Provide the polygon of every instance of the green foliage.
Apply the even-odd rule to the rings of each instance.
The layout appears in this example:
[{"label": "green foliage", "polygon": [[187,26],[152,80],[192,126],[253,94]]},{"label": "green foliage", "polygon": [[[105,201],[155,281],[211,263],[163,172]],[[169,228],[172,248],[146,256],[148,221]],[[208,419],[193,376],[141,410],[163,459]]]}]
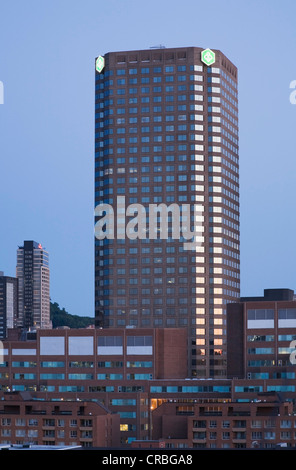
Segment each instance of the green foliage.
[{"label": "green foliage", "polygon": [[50,317],[52,321],[53,327],[54,328],[62,326],[67,326],[71,328],[85,328],[90,325],[94,324],[94,318],[90,317],[74,315],[69,314],[64,308],[60,308],[58,303],[54,302],[54,303],[50,302]]}]

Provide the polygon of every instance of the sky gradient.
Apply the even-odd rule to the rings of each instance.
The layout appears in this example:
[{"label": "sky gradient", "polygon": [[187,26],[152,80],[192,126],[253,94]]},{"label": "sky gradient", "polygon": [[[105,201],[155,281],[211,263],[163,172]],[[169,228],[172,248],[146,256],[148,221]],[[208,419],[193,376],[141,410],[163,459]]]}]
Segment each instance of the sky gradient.
[{"label": "sky gradient", "polygon": [[240,168],[241,240],[241,295],[262,295],[264,288],[288,287],[296,290],[295,275],[296,258],[294,236],[296,229],[295,204],[296,187],[295,180],[296,169],[295,146],[296,105],[290,103],[290,82],[296,79],[296,30],[295,26],[296,4],[294,0],[263,0],[251,1],[214,0],[210,3],[193,0],[178,2],[174,0],[109,0],[59,1],[14,0],[0,4],[0,80],[4,85],[4,104],[0,104],[0,269],[7,275],[15,275],[17,247],[25,240],[37,240],[49,251],[51,276],[51,299],[72,314],[94,316],[94,233],[93,229],[94,191],[94,57],[113,51],[142,49],[161,44],[167,47],[190,46],[219,49],[238,67]]}]

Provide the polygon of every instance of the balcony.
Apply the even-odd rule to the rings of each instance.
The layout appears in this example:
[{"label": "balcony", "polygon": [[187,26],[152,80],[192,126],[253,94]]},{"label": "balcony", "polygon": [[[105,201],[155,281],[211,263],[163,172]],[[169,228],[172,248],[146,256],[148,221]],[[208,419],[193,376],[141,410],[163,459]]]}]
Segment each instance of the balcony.
[{"label": "balcony", "polygon": [[193,443],[206,443],[206,432],[194,432],[193,435]]},{"label": "balcony", "polygon": [[80,437],[80,441],[87,442],[92,442],[93,438],[93,434],[92,431],[84,430],[83,432],[82,430]]},{"label": "balcony", "polygon": [[92,429],[93,427],[93,422],[92,420],[84,419],[86,420],[81,420],[80,423],[79,429],[84,430],[88,429]]},{"label": "balcony", "polygon": [[210,411],[206,411],[202,410],[204,411],[200,411],[200,416],[222,416],[222,411],[214,411],[216,410]]},{"label": "balcony", "polygon": [[236,432],[245,432],[246,430],[246,426],[236,425],[234,424],[232,428],[233,431]]},{"label": "balcony", "polygon": [[232,427],[233,431],[239,430],[237,431],[240,432],[247,430],[246,429],[246,421],[244,420],[234,420],[232,424]]},{"label": "balcony", "polygon": [[246,433],[244,432],[234,432],[233,435],[233,440],[232,438],[233,443],[245,443],[246,441]]},{"label": "balcony", "polygon": [[43,441],[44,439],[49,440],[55,440],[55,430],[44,430],[43,433]]},{"label": "balcony", "polygon": [[42,429],[46,430],[49,429],[55,428],[55,421],[54,419],[50,420],[52,419],[45,419],[47,420],[43,420],[42,427]]},{"label": "balcony", "polygon": [[197,439],[193,438],[193,444],[206,444],[207,440],[206,442],[206,438],[201,439]]}]

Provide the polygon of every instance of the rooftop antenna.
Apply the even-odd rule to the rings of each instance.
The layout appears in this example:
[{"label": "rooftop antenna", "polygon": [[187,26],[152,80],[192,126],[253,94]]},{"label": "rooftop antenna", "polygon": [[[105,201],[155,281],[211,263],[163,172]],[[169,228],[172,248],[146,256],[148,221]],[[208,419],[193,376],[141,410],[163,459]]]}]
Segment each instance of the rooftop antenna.
[{"label": "rooftop antenna", "polygon": [[161,45],[151,46],[150,49],[165,49],[166,47],[165,46],[160,44]]}]

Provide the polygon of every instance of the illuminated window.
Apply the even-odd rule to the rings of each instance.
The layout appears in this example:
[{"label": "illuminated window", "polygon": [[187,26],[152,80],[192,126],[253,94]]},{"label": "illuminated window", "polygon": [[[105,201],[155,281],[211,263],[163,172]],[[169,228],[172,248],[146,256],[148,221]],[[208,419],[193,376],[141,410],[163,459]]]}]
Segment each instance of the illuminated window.
[{"label": "illuminated window", "polygon": [[214,294],[222,295],[222,288],[214,288]]},{"label": "illuminated window", "polygon": [[196,335],[205,335],[205,329],[199,328],[200,329],[196,329]]},{"label": "illuminated window", "polygon": [[214,355],[218,355],[222,356],[222,354],[223,354],[221,349],[214,349]]},{"label": "illuminated window", "polygon": [[219,268],[215,267],[214,270],[214,274],[222,274],[222,268]]},{"label": "illuminated window", "polygon": [[223,344],[223,340],[221,339],[219,339],[215,338],[214,341],[214,345],[218,346]]},{"label": "illuminated window", "polygon": [[205,308],[196,308],[196,314],[205,314]]},{"label": "illuminated window", "polygon": [[222,308],[214,308],[214,315],[218,314],[216,315],[222,315],[223,313],[223,312]]},{"label": "illuminated window", "polygon": [[214,331],[214,335],[222,335],[223,333],[222,329],[219,329],[215,328]]},{"label": "illuminated window", "polygon": [[198,345],[205,345],[205,339],[203,338],[198,338],[197,340],[196,338],[195,344]]}]

